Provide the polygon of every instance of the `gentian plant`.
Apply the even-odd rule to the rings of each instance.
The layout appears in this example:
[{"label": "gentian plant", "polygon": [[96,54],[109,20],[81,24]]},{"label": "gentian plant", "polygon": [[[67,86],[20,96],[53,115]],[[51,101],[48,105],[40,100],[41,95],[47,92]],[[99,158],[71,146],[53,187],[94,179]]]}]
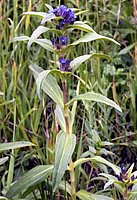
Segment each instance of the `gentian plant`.
[{"label": "gentian plant", "polygon": [[[55,121],[59,126],[59,130],[55,136],[56,138],[55,147],[53,147],[55,157],[53,164],[41,165],[34,168],[28,172],[18,180],[11,185],[6,195],[8,198],[21,197],[26,194],[29,194],[29,188],[35,188],[35,185],[42,182],[47,179],[52,189],[52,199],[55,199],[57,189],[63,190],[67,192],[69,196],[69,199],[76,200],[76,198],[83,199],[102,199],[111,200],[113,198],[102,195],[90,193],[86,191],[82,188],[78,189],[75,174],[81,164],[88,162],[94,163],[94,166],[99,163],[106,165],[112,168],[116,174],[120,175],[120,168],[111,163],[99,155],[94,154],[80,157],[76,160],[72,156],[76,146],[77,133],[73,131],[73,127],[77,105],[77,101],[81,100],[83,101],[93,101],[106,104],[106,105],[114,107],[120,113],[121,109],[115,102],[100,94],[90,90],[88,92],[77,95],[68,100],[68,94],[67,81],[72,76],[77,77],[80,83],[84,84],[80,77],[76,76],[76,71],[79,67],[82,64],[89,59],[101,57],[104,58],[108,58],[107,55],[94,52],[84,55],[80,55],[76,59],[71,60],[69,52],[71,51],[80,44],[90,42],[97,40],[106,40],[119,45],[115,40],[101,35],[97,33],[85,22],[77,20],[77,16],[85,12],[77,9],[71,9],[64,5],[59,6],[54,9],[49,5],[45,5],[50,9],[47,13],[39,12],[27,12],[23,14],[41,17],[41,23],[32,34],[30,37],[26,36],[21,36],[13,38],[11,42],[22,41],[28,41],[27,48],[29,50],[32,44],[36,43],[40,45],[45,49],[53,53],[55,60],[51,63],[54,63],[53,69],[49,69],[45,70],[35,64],[31,64],[29,67],[33,72],[37,87],[37,93],[40,100],[43,100],[45,95],[48,95],[55,105]],[[80,37],[75,41],[71,38],[71,34],[76,31],[83,31],[85,36]],[[69,175],[67,181],[61,181],[66,171],[69,171]],[[50,39],[39,37],[44,33],[50,33]],[[79,90],[80,85],[79,83],[77,89]]]},{"label": "gentian plant", "polygon": [[[104,189],[108,188],[113,185],[116,189],[118,193],[119,199],[127,200],[134,200],[136,199],[137,191],[136,193],[137,186],[137,182],[136,178],[137,174],[137,171],[134,171],[133,173],[134,163],[133,163],[127,170],[125,166],[122,166],[120,172],[113,175],[108,174],[104,173],[102,173],[99,175],[105,177],[107,181],[104,187]],[[116,197],[113,199],[116,199],[117,198],[115,194],[112,196]]]}]

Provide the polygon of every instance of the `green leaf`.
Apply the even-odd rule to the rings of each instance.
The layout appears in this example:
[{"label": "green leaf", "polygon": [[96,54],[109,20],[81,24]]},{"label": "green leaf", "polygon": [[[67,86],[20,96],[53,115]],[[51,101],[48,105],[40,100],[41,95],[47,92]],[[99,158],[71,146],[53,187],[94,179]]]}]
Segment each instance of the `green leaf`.
[{"label": "green leaf", "polygon": [[130,177],[131,175],[135,164],[133,162],[132,164],[127,171],[128,176]]},{"label": "green leaf", "polygon": [[110,142],[106,141],[102,141],[101,144],[103,146],[111,146],[112,145],[113,147],[114,144]]},{"label": "green leaf", "polygon": [[[89,10],[84,10],[80,11],[76,13],[75,12],[75,16],[76,16],[89,12]],[[75,10],[74,9],[74,11],[75,11]]]},{"label": "green leaf", "polygon": [[[73,104],[71,112],[71,115],[70,120],[71,118],[70,123],[70,133],[72,133],[73,126],[75,121],[76,110],[77,106],[77,102],[76,100]],[[80,80],[79,80],[77,85],[76,94],[78,95],[79,94],[80,86]]]},{"label": "green leaf", "polygon": [[108,187],[116,182],[118,182],[118,180],[115,176],[105,173],[101,173],[98,175],[100,175],[108,179],[108,182],[105,184],[104,189],[108,188]]},{"label": "green leaf", "polygon": [[137,43],[134,43],[121,50],[118,54],[119,55],[127,54]]},{"label": "green leaf", "polygon": [[103,158],[99,156],[94,156],[96,157],[86,158],[81,158],[74,162],[74,167],[76,167],[86,162],[90,161],[96,163],[102,163],[112,168],[116,174],[120,174],[121,170],[119,167]]},{"label": "green leaf", "polygon": [[50,74],[57,75],[61,80],[65,80],[70,76],[71,76],[72,73],[70,72],[66,72],[56,69],[52,69],[50,72]]},{"label": "green leaf", "polygon": [[[64,108],[63,95],[63,94],[55,78],[50,74],[49,74],[45,76],[44,77],[41,84],[41,88],[53,101],[63,109]],[[37,82],[38,85],[39,83],[39,78],[41,75],[40,73],[39,76],[36,82]]]},{"label": "green leaf", "polygon": [[45,49],[49,51],[54,52],[53,46],[51,41],[47,39],[36,39],[34,42],[40,45]]},{"label": "green leaf", "polygon": [[88,93],[77,95],[79,96],[76,96],[67,103],[66,106],[67,106],[75,101],[80,100],[85,100],[98,102],[103,103],[110,106],[114,107],[116,109],[120,112],[122,112],[121,108],[113,101],[106,97],[100,94],[92,92],[86,92]]},{"label": "green leaf", "polygon": [[111,57],[108,56],[108,55],[96,53],[91,53],[93,54],[83,55],[76,58],[72,61],[71,60],[70,66],[73,72],[79,67],[82,63],[91,58],[104,58],[110,60],[112,60]]},{"label": "green leaf", "polygon": [[31,64],[29,67],[33,73],[35,80],[37,80],[39,74],[44,71],[44,69],[35,64]]},{"label": "green leaf", "polygon": [[88,54],[90,55],[86,55],[80,56],[76,58],[72,61],[71,60],[70,66],[72,70],[73,68],[73,72],[74,71],[84,62],[90,58],[91,58],[92,55]]},{"label": "green leaf", "polygon": [[34,146],[36,145],[30,142],[24,141],[18,141],[20,142],[16,142],[4,143],[0,143],[0,152],[7,150],[12,149],[20,148],[30,146]]},{"label": "green leaf", "polygon": [[65,133],[66,131],[66,125],[64,115],[62,110],[57,104],[55,111],[55,117],[61,128]]},{"label": "green leaf", "polygon": [[48,21],[51,21],[53,19],[58,19],[60,17],[56,17],[54,13],[47,13],[45,17],[42,19],[41,24],[43,24]]},{"label": "green leaf", "polygon": [[84,22],[80,21],[75,21],[73,25],[70,25],[66,28],[69,29],[76,29],[81,30],[87,32],[95,32],[91,27]]},{"label": "green leaf", "polygon": [[40,99],[40,89],[41,89],[58,105],[62,108],[64,108],[63,95],[63,94],[56,80],[50,73],[54,73],[54,71],[52,70],[44,70],[40,67],[34,64],[32,66],[31,64],[29,68],[33,71],[34,76],[36,80],[37,88],[37,92]]},{"label": "green leaf", "polygon": [[50,5],[45,3],[45,5],[50,11],[53,10],[52,6],[50,6]]},{"label": "green leaf", "polygon": [[50,29],[43,26],[38,26],[36,30],[34,31],[29,39],[27,46],[28,51],[29,50],[31,45],[32,45],[33,41],[34,43],[36,39],[43,33],[47,32],[47,31]]},{"label": "green leaf", "polygon": [[15,182],[13,184],[9,189],[6,195],[7,198],[12,198],[18,194],[22,191],[34,185],[38,184],[42,182],[51,174],[53,169],[53,165],[41,165],[36,167],[35,167],[29,171]]},{"label": "green leaf", "polygon": [[[31,41],[32,43],[31,44],[34,42],[42,46],[43,48],[52,52],[54,52],[53,46],[51,41],[47,39],[33,39],[35,40]],[[26,36],[18,36],[20,37],[16,37],[12,38],[10,42],[25,41],[30,40],[30,37]]]},{"label": "green leaf", "polygon": [[0,158],[0,165],[4,164],[9,158],[7,155],[6,157],[2,158]]},{"label": "green leaf", "polygon": [[78,197],[82,200],[115,200],[113,199],[110,197],[109,197],[102,195],[93,194],[88,192],[84,190],[81,190],[77,192],[76,195]]},{"label": "green leaf", "polygon": [[28,15],[37,16],[43,18],[48,15],[46,14],[48,13],[42,12],[37,12],[31,11],[29,12],[24,12],[23,15]]},{"label": "green leaf", "polygon": [[0,200],[9,200],[7,198],[0,196]]},{"label": "green leaf", "polygon": [[15,37],[10,40],[10,42],[24,41],[30,40],[28,39],[31,37],[25,36],[17,36],[19,37]]},{"label": "green leaf", "polygon": [[105,190],[115,182],[115,180],[110,180],[105,184],[104,189]]},{"label": "green leaf", "polygon": [[100,35],[95,32],[92,33],[88,33],[83,36],[79,39],[71,44],[69,45],[72,46],[73,46],[81,43],[94,41],[95,40],[107,40],[113,42],[118,45],[120,44],[113,39],[105,36]]},{"label": "green leaf", "polygon": [[71,193],[71,185],[66,181],[61,181],[58,187],[59,189],[65,191],[63,192],[67,192],[69,195],[73,195]]},{"label": "green leaf", "polygon": [[55,191],[59,185],[62,178],[64,174],[72,155],[75,148],[76,142],[76,136],[73,134],[66,134],[65,132],[61,131],[59,131],[61,132],[57,135],[55,147],[55,163],[53,172],[52,183],[54,193]]}]

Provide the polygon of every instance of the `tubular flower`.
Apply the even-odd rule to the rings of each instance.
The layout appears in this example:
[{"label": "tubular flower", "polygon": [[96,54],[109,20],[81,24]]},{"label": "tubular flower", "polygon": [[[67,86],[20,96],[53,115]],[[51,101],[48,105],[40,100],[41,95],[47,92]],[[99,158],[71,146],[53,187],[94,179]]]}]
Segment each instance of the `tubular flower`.
[{"label": "tubular flower", "polygon": [[52,10],[54,11],[52,11],[57,17],[61,17],[63,18],[59,20],[59,23],[56,27],[56,28],[61,30],[62,29],[63,29],[65,25],[73,24],[75,20],[75,16],[73,11],[67,7],[63,5],[62,5]]},{"label": "tubular flower", "polygon": [[60,46],[66,46],[67,44],[68,39],[67,36],[63,36],[59,37],[59,42]]},{"label": "tubular flower", "polygon": [[70,60],[67,60],[62,57],[60,57],[59,60],[60,66],[60,70],[63,71],[70,71]]},{"label": "tubular flower", "polygon": [[52,44],[54,48],[60,50],[61,48],[66,46],[67,44],[68,39],[67,36],[61,36],[58,38],[53,37],[51,40]]},{"label": "tubular flower", "polygon": [[123,166],[121,167],[121,171],[119,175],[114,175],[116,176],[118,180],[123,182],[123,181],[128,179],[128,176],[126,168]]}]

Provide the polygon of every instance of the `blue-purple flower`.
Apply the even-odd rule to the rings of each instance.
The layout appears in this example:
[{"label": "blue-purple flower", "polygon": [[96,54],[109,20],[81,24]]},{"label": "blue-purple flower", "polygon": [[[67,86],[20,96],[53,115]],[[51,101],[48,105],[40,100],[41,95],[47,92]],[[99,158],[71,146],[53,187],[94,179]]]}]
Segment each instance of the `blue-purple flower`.
[{"label": "blue-purple flower", "polygon": [[59,20],[59,23],[56,27],[56,28],[61,30],[62,29],[63,29],[65,25],[73,24],[75,20],[75,16],[73,11],[67,7],[63,5],[62,5],[52,10],[54,11],[52,11],[57,17],[61,17],[63,18]]},{"label": "blue-purple flower", "polygon": [[67,36],[60,36],[59,38],[59,42],[60,46],[66,46],[68,41],[68,40]]},{"label": "blue-purple flower", "polygon": [[60,70],[63,71],[70,71],[70,62],[72,62],[68,59],[67,61],[65,58],[61,57],[59,59],[60,66]]},{"label": "blue-purple flower", "polygon": [[61,48],[66,46],[68,41],[68,40],[67,36],[61,36],[58,38],[53,37],[51,40],[52,44],[54,48],[60,50]]},{"label": "blue-purple flower", "polygon": [[125,166],[122,166],[121,168],[121,172],[124,176],[126,174],[127,170]]}]

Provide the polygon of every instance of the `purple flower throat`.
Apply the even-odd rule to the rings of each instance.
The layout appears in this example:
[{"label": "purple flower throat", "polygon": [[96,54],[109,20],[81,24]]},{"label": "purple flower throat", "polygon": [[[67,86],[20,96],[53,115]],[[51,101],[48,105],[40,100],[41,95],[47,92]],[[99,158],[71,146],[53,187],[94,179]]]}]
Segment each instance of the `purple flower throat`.
[{"label": "purple flower throat", "polygon": [[63,71],[70,71],[70,60],[68,59],[67,61],[65,58],[61,57],[59,59],[60,66],[60,70]]}]

